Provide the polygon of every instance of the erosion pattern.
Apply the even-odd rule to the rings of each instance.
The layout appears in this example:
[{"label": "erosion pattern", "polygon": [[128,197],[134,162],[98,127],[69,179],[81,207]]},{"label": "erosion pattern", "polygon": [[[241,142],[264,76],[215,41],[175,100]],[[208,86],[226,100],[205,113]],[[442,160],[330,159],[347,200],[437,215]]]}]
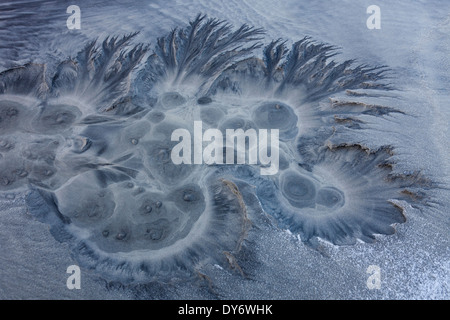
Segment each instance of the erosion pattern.
[{"label": "erosion pattern", "polygon": [[[357,241],[372,242],[377,234],[393,234],[394,225],[405,221],[404,209],[397,200],[415,201],[419,199],[420,174],[393,174],[392,147],[382,146],[375,150],[355,143],[332,144],[331,139],[344,131],[354,135],[368,126],[358,115],[382,117],[398,111],[393,108],[359,102],[357,98],[375,96],[392,89],[385,79],[387,68],[355,65],[354,61],[335,62],[332,58],[338,53],[335,47],[318,43],[307,37],[293,44],[290,50],[281,39],[262,47],[263,31],[246,25],[236,29],[225,22],[199,15],[184,28],[176,29],[157,40],[153,50],[144,44],[130,45],[135,34],[105,39],[102,43],[90,42],[74,57],[60,63],[53,75],[46,73],[46,66],[32,63],[2,72],[0,78],[0,190],[4,193],[22,189],[28,190],[27,203],[29,210],[37,219],[51,225],[51,233],[59,241],[68,243],[74,256],[82,267],[92,269],[105,279],[131,283],[185,279],[199,274],[206,263],[240,270],[236,254],[240,251],[251,228],[252,215],[266,213],[279,226],[299,235],[305,243],[311,244],[319,238],[338,245],[350,245]],[[260,175],[260,164],[224,165],[204,165],[173,164],[170,151],[178,143],[170,140],[172,131],[181,127],[193,133],[193,123],[202,120],[203,128],[242,129],[279,129],[280,170],[274,175]],[[333,97],[342,92],[348,100]],[[262,59],[254,55],[262,49]]]}]

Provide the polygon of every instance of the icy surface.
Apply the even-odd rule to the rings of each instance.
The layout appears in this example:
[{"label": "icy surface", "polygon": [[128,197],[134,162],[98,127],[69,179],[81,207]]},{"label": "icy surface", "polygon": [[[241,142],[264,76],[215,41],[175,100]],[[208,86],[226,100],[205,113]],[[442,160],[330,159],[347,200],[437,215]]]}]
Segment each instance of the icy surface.
[{"label": "icy surface", "polygon": [[[382,3],[382,30],[368,30],[365,25],[367,3],[343,4],[251,1],[143,2],[78,3],[82,9],[82,29],[70,31],[65,27],[67,2],[2,3],[0,71],[26,65],[2,74],[1,128],[1,223],[0,298],[150,298],[325,299],[346,298],[441,299],[449,297],[449,188],[450,174],[448,85],[449,5],[436,4]],[[212,127],[266,127],[271,124],[280,129],[283,163],[274,179],[255,176],[254,169],[243,167],[211,168],[175,167],[163,157],[172,128],[189,127],[191,121],[200,119]],[[232,51],[215,58],[208,43],[199,51],[206,60],[190,60],[192,52],[179,52],[175,66],[169,51],[173,28],[186,28],[188,20],[194,21],[199,11],[232,24],[230,38],[243,36],[241,52]],[[67,266],[80,263],[83,269],[82,290],[69,291],[65,285]],[[381,290],[369,290],[366,285],[368,265],[378,265],[383,273]],[[82,68],[86,54],[105,39],[87,84]],[[337,62],[327,67],[322,58],[330,58],[335,48],[321,47],[320,42],[340,46],[340,55],[331,57]],[[248,52],[257,56],[226,70],[234,59],[249,57]],[[382,65],[388,66],[390,88],[381,77]],[[123,50],[115,64],[107,54],[115,49]],[[359,78],[373,80],[371,88],[363,90]],[[302,62],[306,51],[312,52],[311,61]],[[149,217],[167,209],[163,219]],[[156,43],[156,57],[147,54]],[[111,212],[127,212],[130,216],[119,216]],[[224,45],[217,50],[225,52],[231,48]],[[160,182],[148,184],[149,176]],[[142,232],[143,237],[126,238]],[[287,62],[277,69],[279,61]]]}]

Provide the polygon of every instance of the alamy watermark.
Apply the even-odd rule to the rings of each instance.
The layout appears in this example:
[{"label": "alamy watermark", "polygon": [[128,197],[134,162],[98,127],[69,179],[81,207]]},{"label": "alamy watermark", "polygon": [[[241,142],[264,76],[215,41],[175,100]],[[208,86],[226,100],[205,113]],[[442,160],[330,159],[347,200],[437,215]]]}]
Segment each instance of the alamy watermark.
[{"label": "alamy watermark", "polygon": [[381,10],[379,6],[375,5],[371,5],[367,8],[366,12],[367,14],[371,14],[367,20],[366,23],[367,28],[372,30],[373,29],[381,29]]},{"label": "alamy watermark", "polygon": [[367,280],[366,284],[368,289],[372,290],[375,289],[381,289],[381,268],[377,265],[371,265],[367,268],[366,273],[370,275]]},{"label": "alamy watermark", "polygon": [[81,289],[81,272],[79,266],[75,265],[70,265],[67,269],[66,273],[71,274],[68,278],[66,282],[66,284],[67,288],[71,290],[76,289]]},{"label": "alamy watermark", "polygon": [[66,9],[66,13],[71,14],[68,18],[66,22],[66,24],[67,28],[71,30],[74,29],[81,29],[81,11],[79,6],[75,5],[71,5]]},{"label": "alamy watermark", "polygon": [[[366,9],[366,13],[370,15],[366,21],[366,25],[368,29],[381,29],[381,8],[377,5],[371,5]],[[66,13],[71,14],[66,21],[67,28],[71,30],[76,29],[81,29],[81,11],[79,6],[75,5],[71,5],[66,8]]]},{"label": "alamy watermark", "polygon": [[[279,129],[259,129],[258,131],[254,129],[225,129],[225,144],[224,141],[224,135],[219,129],[208,129],[203,133],[203,128],[202,121],[194,121],[194,136],[192,141],[191,133],[186,129],[181,128],[174,130],[171,136],[171,141],[180,141],[171,151],[171,159],[174,164],[206,164],[210,165],[215,164],[245,164],[247,159],[249,164],[261,164],[260,171],[261,175],[272,175],[277,173],[279,168]],[[203,149],[204,142],[210,143]],[[248,141],[248,150],[246,147],[246,141]],[[226,151],[224,161],[224,146]]]}]

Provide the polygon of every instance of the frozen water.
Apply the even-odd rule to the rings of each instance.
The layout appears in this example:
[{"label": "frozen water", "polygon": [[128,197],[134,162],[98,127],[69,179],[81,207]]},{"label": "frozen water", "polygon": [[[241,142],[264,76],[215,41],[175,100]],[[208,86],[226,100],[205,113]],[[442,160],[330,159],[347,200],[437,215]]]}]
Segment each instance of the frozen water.
[{"label": "frozen water", "polygon": [[[314,7],[288,1],[263,7],[260,3],[230,3],[226,9],[206,3],[136,4],[126,12],[135,18],[118,35],[110,16],[123,15],[121,0],[107,8],[90,4],[83,7],[83,28],[52,37],[66,20],[64,4],[51,6],[46,1],[19,5],[1,4],[9,16],[1,24],[16,33],[30,27],[43,41],[23,38],[23,49],[13,45],[1,50],[3,72],[0,77],[1,189],[6,201],[1,219],[5,227],[23,217],[23,224],[29,223],[23,213],[24,205],[9,209],[11,191],[26,196],[27,209],[35,219],[51,226],[50,231],[57,243],[46,237],[48,246],[58,251],[67,244],[73,258],[56,260],[63,273],[68,264],[80,264],[83,270],[94,270],[94,278],[121,283],[129,298],[199,298],[210,297],[247,298],[424,298],[448,298],[448,133],[448,113],[442,103],[449,94],[439,83],[448,75],[435,67],[443,60],[448,72],[448,61],[438,52],[428,52],[426,48],[435,44],[448,49],[448,21],[432,8],[427,12],[443,20],[417,39],[411,30],[409,43],[395,42],[393,27],[408,29],[405,13],[391,4],[383,8],[383,17],[399,13],[377,32],[365,29],[365,6],[361,6],[361,23],[349,37],[348,25],[336,22],[357,10],[344,3],[337,11],[322,3]],[[258,165],[229,166],[175,165],[170,160],[172,130],[183,127],[192,133],[194,120],[203,120],[205,128],[276,128],[280,130],[280,172],[274,176],[259,176]],[[2,297],[33,297],[8,283],[16,271],[12,264],[26,266],[28,262],[16,256],[2,262]],[[367,266],[379,264],[385,277],[382,291],[369,291],[365,285]],[[54,18],[45,32],[27,23],[21,15],[25,7]],[[384,44],[399,45],[418,68],[410,71]],[[90,293],[76,297],[102,296],[124,297],[113,287],[89,286]],[[25,244],[32,240],[8,232],[2,238]],[[45,293],[47,297],[68,296],[63,282],[61,288]],[[426,19],[417,3],[408,7],[418,19]],[[155,283],[175,283],[176,293],[162,287],[155,291]],[[233,23],[235,28],[223,21],[195,15],[201,11]],[[11,35],[2,28],[3,43],[12,43]],[[337,56],[337,49],[320,41],[343,46],[342,54]],[[192,11],[190,25],[180,13]],[[368,48],[357,47],[355,40],[363,39]],[[328,18],[327,28],[319,24],[321,16]],[[430,66],[421,65],[430,54],[433,58]],[[295,21],[292,11],[301,12],[301,21]],[[153,28],[144,22],[154,16]],[[319,26],[313,30],[308,29],[312,20]],[[156,38],[152,47],[144,43]],[[420,92],[433,99],[426,102]],[[26,282],[34,282],[31,271]],[[339,26],[330,30],[333,21]]]}]

